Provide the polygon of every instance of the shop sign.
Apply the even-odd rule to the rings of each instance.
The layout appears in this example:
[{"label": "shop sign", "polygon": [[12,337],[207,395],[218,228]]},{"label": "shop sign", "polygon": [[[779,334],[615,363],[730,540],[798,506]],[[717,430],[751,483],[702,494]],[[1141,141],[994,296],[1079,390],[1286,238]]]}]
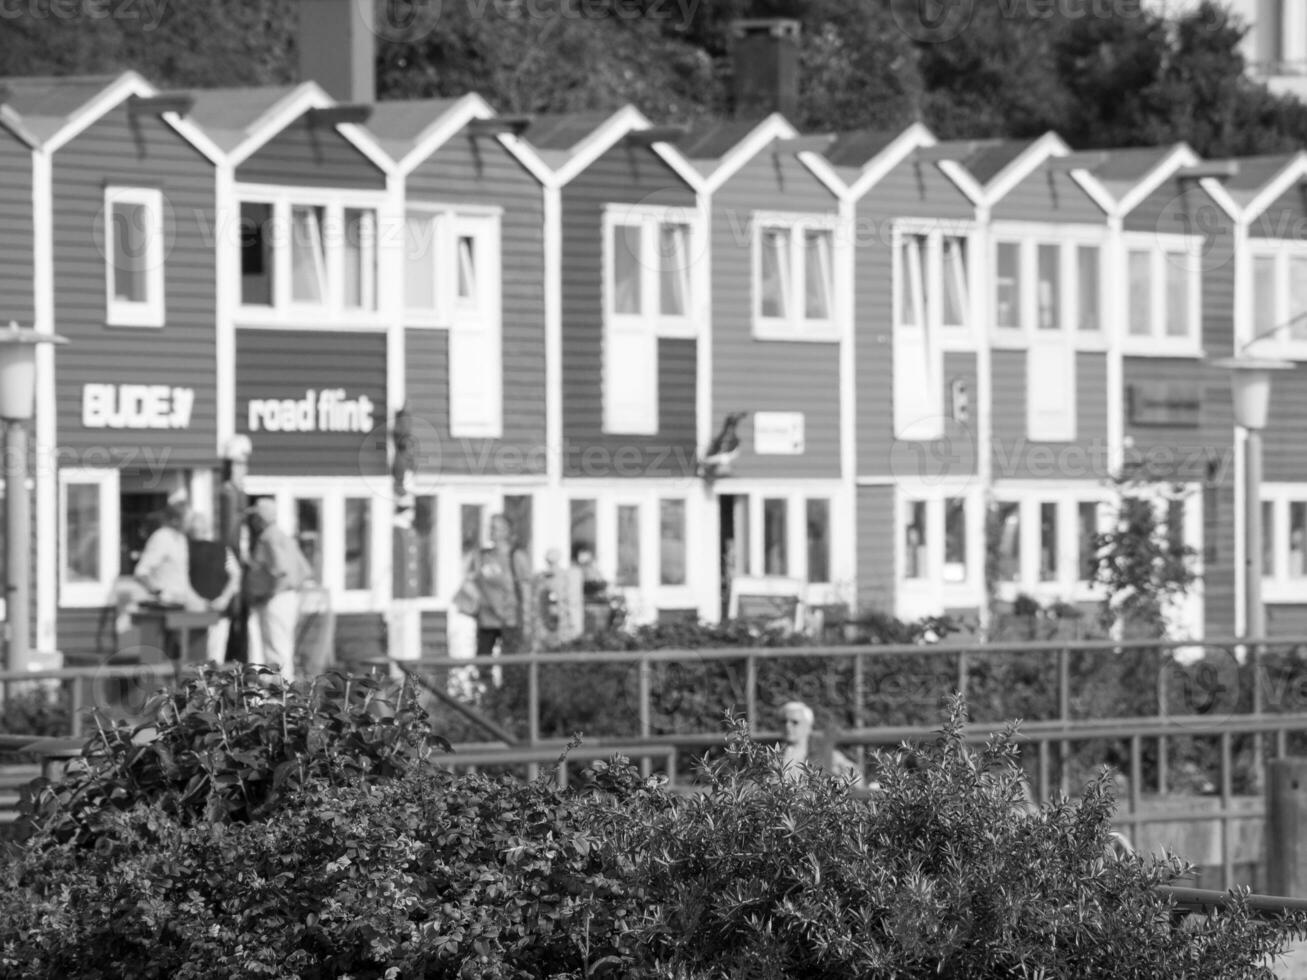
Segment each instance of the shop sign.
[{"label": "shop sign", "polygon": [[323,390],[307,389],[301,398],[257,398],[249,400],[247,414],[248,432],[329,433],[367,433],[373,429],[375,404],[367,395],[350,396],[346,388],[331,388]]},{"label": "shop sign", "polygon": [[1130,385],[1128,406],[1130,423],[1137,426],[1160,426],[1194,428],[1200,427],[1201,395],[1198,385],[1184,382],[1138,382]]},{"label": "shop sign", "polygon": [[754,438],[754,451],[756,455],[800,455],[804,453],[805,443],[805,415],[800,412],[754,412],[752,419]]},{"label": "shop sign", "polygon": [[189,427],[195,399],[194,388],[163,385],[88,383],[82,387],[82,423],[84,427],[94,429],[185,429]]}]

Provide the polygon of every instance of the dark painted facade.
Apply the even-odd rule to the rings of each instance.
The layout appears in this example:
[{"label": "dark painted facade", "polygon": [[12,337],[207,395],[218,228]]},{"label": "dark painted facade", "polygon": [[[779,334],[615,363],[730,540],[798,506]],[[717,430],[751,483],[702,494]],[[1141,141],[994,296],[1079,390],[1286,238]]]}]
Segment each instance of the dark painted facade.
[{"label": "dark painted facade", "polygon": [[235,177],[237,183],[288,185],[310,188],[336,188],[356,190],[386,190],[385,174],[331,125],[315,124],[310,114],[305,114],[282,130],[237,167]]},{"label": "dark painted facade", "polygon": [[[735,411],[751,413],[739,428],[741,450],[731,469],[735,477],[838,477],[841,471],[840,342],[764,340],[753,336],[755,213],[759,211],[796,217],[817,216],[834,222],[839,202],[788,149],[773,143],[732,176],[712,195],[712,405],[716,424]],[[756,455],[752,414],[760,412],[797,413],[803,415],[804,443],[803,453]],[[725,482],[718,489],[728,492]]]},{"label": "dark painted facade", "polygon": [[33,169],[31,149],[0,125],[0,227],[5,228],[0,240],[0,326],[6,326],[11,320],[30,328],[34,317],[33,284],[33,202],[32,194]]},{"label": "dark painted facade", "polygon": [[[406,395],[408,412],[432,429],[441,442],[438,467],[431,472],[492,477],[545,473],[546,406],[543,193],[540,184],[496,139],[459,133],[420,164],[406,177],[406,202],[410,205],[427,203],[451,207],[500,208],[501,269],[502,439],[454,439],[450,434],[449,365],[449,335],[446,329],[405,326]],[[437,461],[429,456],[418,465],[423,466]]]},{"label": "dark painted facade", "polygon": [[562,401],[564,452],[562,472],[565,477],[623,478],[628,477],[682,477],[695,474],[697,451],[697,352],[695,340],[663,338],[657,344],[659,431],[656,435],[611,434],[603,432],[603,212],[608,204],[660,206],[688,209],[696,207],[696,193],[650,148],[617,143],[562,189]]}]

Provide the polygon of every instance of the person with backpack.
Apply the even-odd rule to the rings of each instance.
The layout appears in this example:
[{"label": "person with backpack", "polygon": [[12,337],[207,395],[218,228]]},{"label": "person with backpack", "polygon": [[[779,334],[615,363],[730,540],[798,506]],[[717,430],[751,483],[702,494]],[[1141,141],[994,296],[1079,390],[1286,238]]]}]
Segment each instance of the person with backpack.
[{"label": "person with backpack", "polygon": [[258,622],[263,664],[278,664],[288,681],[295,678],[295,640],[300,608],[300,588],[312,578],[312,568],[293,538],[277,525],[276,503],[272,497],[263,497],[249,508],[251,530],[257,537],[245,578],[245,597]]}]

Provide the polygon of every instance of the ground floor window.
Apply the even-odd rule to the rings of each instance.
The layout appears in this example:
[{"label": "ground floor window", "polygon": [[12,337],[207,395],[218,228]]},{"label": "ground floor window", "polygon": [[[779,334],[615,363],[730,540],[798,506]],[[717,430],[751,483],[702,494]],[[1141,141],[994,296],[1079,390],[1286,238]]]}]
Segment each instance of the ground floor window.
[{"label": "ground floor window", "polygon": [[114,581],[119,574],[122,561],[119,548],[120,516],[117,470],[65,470],[60,473],[59,490],[58,562],[60,604],[67,607],[101,607],[109,604]]},{"label": "ground floor window", "polygon": [[1265,592],[1272,595],[1301,593],[1307,574],[1307,484],[1264,484],[1262,488],[1262,554],[1261,561]]}]

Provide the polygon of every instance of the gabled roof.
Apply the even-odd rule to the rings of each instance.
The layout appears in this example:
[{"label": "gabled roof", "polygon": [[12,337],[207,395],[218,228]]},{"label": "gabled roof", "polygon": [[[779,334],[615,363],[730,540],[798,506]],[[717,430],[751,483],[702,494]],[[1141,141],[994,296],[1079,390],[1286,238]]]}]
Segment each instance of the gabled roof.
[{"label": "gabled roof", "polygon": [[75,116],[121,76],[117,75],[88,75],[63,77],[0,77],[0,102],[11,110],[24,130],[41,143],[52,138],[69,124]]},{"label": "gabled roof", "polygon": [[1299,153],[1283,153],[1282,154],[1237,158],[1233,158],[1227,161],[1212,161],[1237,164],[1237,169],[1223,182],[1226,189],[1242,208],[1247,208],[1263,189],[1267,187],[1296,161]]},{"label": "gabled roof", "polygon": [[705,173],[711,172],[719,160],[724,157],[760,125],[766,119],[748,119],[744,120],[704,120],[696,123],[676,145],[680,152]]},{"label": "gabled roof", "polygon": [[956,161],[962,166],[983,186],[988,186],[1011,164],[1037,143],[1040,138],[1021,140],[994,139],[975,141],[948,141],[940,145],[948,147],[956,146],[959,151]]},{"label": "gabled roof", "polygon": [[464,100],[457,98],[432,98],[434,99],[383,101],[375,104],[366,126],[378,143],[394,160],[399,161],[420,144],[427,133],[448,113]]},{"label": "gabled roof", "polygon": [[838,168],[850,168],[861,169],[887,148],[904,133],[902,128],[895,130],[880,130],[866,129],[837,133],[823,155],[830,164]]},{"label": "gabled roof", "polygon": [[589,111],[585,112],[536,115],[523,138],[552,169],[557,170],[563,166],[577,153],[584,142],[618,113],[611,111]]},{"label": "gabled roof", "polygon": [[1110,150],[1102,151],[1101,162],[1088,170],[1117,202],[1123,200],[1129,192],[1164,162],[1175,152],[1177,143],[1164,146]]},{"label": "gabled roof", "polygon": [[199,89],[186,90],[195,100],[189,116],[224,153],[230,153],[243,143],[277,107],[296,93],[298,85]]}]

